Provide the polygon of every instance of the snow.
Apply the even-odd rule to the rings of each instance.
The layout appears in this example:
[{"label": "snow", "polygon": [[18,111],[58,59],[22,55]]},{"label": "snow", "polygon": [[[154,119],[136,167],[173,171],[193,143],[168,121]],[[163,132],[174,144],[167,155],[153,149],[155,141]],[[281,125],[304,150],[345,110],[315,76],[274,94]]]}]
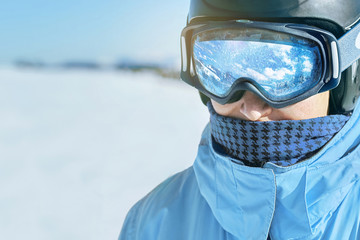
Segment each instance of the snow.
[{"label": "snow", "polygon": [[132,205],[167,177],[190,166],[194,161],[201,133],[209,118],[207,110],[202,104],[196,90],[177,80],[162,78],[150,73],[140,73],[101,71],[23,70],[2,67],[0,73],[0,239],[60,240],[83,239],[117,239],[126,214]]}]

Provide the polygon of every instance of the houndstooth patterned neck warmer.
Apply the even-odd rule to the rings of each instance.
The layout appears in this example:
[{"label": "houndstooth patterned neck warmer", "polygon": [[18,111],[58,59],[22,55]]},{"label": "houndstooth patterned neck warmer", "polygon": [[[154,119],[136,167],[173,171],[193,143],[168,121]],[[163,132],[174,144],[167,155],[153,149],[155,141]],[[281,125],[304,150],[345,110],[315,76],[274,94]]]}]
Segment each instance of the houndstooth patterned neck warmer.
[{"label": "houndstooth patterned neck warmer", "polygon": [[312,156],[330,140],[345,124],[349,117],[342,115],[333,115],[311,119],[303,120],[290,120],[259,122],[247,121],[218,115],[213,108],[210,101],[208,107],[210,114],[210,121],[213,139],[224,149],[225,153],[234,158],[239,160],[247,166],[261,167],[267,162],[272,162],[280,166],[289,166],[306,159]]}]

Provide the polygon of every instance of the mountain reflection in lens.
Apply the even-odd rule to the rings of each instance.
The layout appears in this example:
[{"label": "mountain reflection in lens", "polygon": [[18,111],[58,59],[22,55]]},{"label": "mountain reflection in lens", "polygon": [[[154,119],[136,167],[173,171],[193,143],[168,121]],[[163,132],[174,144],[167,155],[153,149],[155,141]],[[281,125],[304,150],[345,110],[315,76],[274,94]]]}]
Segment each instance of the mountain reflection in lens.
[{"label": "mountain reflection in lens", "polygon": [[[193,54],[196,72],[200,81],[208,91],[220,97],[226,96],[229,92],[234,82],[241,77],[249,78],[255,81],[260,91],[266,96],[273,100],[280,100],[290,98],[299,95],[305,91],[316,85],[321,77],[322,64],[321,57],[318,47],[313,43],[305,39],[292,37],[282,38],[279,40],[269,40],[269,32],[266,32],[267,35],[265,40],[261,39],[263,37],[259,33],[248,36],[243,41],[244,36],[239,36],[234,39],[228,39],[229,37],[234,38],[228,30],[225,37],[220,35],[217,39],[209,40],[207,38],[214,37],[214,31],[208,36],[206,32],[197,36],[194,42]],[[277,35],[272,37],[280,39]]]}]

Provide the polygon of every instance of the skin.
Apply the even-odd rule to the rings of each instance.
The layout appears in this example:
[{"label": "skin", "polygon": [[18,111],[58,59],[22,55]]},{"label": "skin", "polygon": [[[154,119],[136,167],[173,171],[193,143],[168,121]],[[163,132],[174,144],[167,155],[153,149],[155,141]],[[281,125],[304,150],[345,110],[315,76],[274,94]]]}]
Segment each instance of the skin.
[{"label": "skin", "polygon": [[243,97],[238,101],[233,103],[222,105],[212,100],[212,104],[215,110],[219,115],[251,121],[267,121],[290,120],[301,120],[320,117],[328,115],[329,92],[325,92],[318,94],[292,105],[278,109],[272,107],[258,97],[253,93],[249,91],[246,91]]}]

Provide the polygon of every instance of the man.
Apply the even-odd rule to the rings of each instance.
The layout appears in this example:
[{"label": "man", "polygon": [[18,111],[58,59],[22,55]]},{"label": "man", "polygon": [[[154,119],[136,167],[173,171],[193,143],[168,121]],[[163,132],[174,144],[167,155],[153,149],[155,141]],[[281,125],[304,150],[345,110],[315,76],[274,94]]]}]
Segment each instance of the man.
[{"label": "man", "polygon": [[305,0],[192,0],[187,25],[182,32],[182,79],[199,90],[202,100],[209,108],[210,122],[204,131],[194,166],[166,180],[140,201],[130,210],[119,238],[124,239],[256,239],[360,239],[360,123],[360,107],[357,101],[360,91],[359,67],[360,49],[360,2],[356,0],[341,1]]}]

